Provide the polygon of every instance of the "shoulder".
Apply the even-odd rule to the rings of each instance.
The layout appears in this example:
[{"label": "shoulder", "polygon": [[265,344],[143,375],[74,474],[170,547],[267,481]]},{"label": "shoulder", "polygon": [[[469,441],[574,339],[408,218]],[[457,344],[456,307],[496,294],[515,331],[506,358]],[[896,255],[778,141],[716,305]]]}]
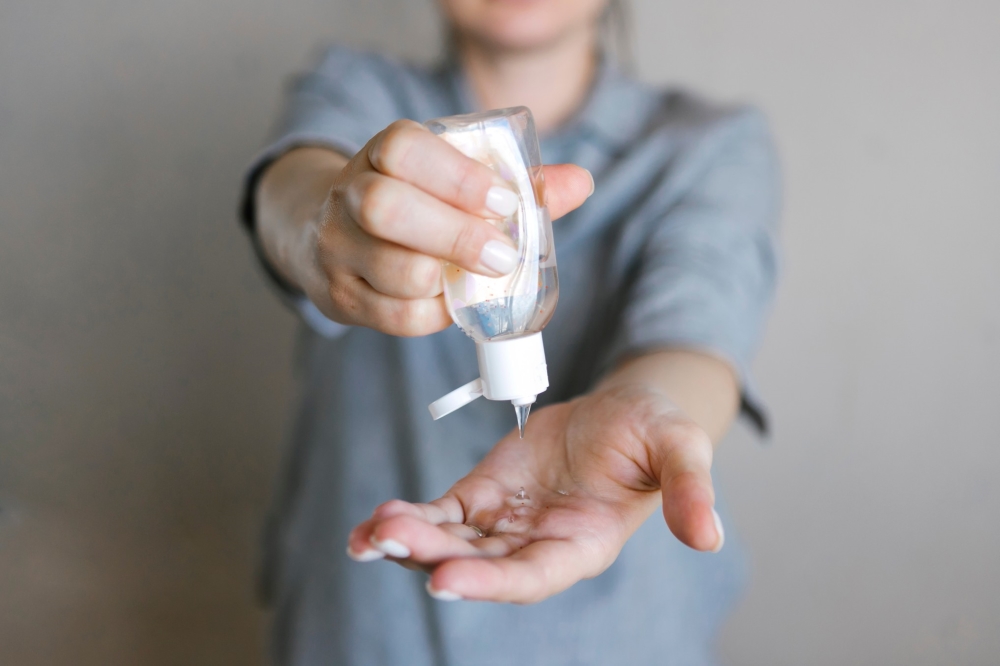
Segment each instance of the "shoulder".
[{"label": "shoulder", "polygon": [[622,87],[629,89],[633,107],[642,110],[633,112],[630,130],[622,134],[628,138],[618,152],[626,161],[640,163],[652,168],[651,178],[661,178],[661,186],[674,192],[690,188],[710,174],[725,172],[726,178],[757,181],[760,185],[777,183],[780,176],[777,152],[768,120],[761,110],[749,104],[719,102],[689,90],[677,87],[659,87],[631,80]]},{"label": "shoulder", "polygon": [[421,69],[417,66],[380,53],[354,49],[340,45],[330,45],[323,50],[316,71],[323,75],[333,77],[368,76],[376,77],[387,81],[391,81],[420,78]]},{"label": "shoulder", "polygon": [[404,61],[382,54],[349,48],[339,45],[331,45],[323,51],[318,63],[310,72],[297,81],[297,85],[314,86],[329,95],[350,97],[372,106],[394,108],[401,117],[418,113],[429,99],[436,99],[441,93],[439,79],[432,68]]},{"label": "shoulder", "polygon": [[723,102],[712,99],[702,94],[681,87],[647,88],[656,100],[654,121],[658,127],[672,131],[688,134],[697,140],[713,136],[751,132],[766,132],[768,123],[764,113],[756,107],[748,104]]},{"label": "shoulder", "polygon": [[661,165],[668,167],[671,173],[700,169],[723,155],[743,151],[773,157],[776,151],[767,119],[759,109],[748,104],[720,102],[684,88],[658,86],[642,82],[613,68],[605,73],[597,94],[583,116],[604,140],[612,155],[630,162],[636,160],[648,166]]},{"label": "shoulder", "polygon": [[738,207],[746,213],[757,210],[761,217],[775,218],[781,199],[781,176],[780,163],[767,118],[758,108],[744,104],[722,103],[681,88],[661,88],[633,82],[631,86],[633,107],[642,110],[633,113],[631,122],[623,113],[618,116],[626,120],[630,128],[621,135],[628,138],[608,163],[604,177],[622,192],[631,192],[642,201],[637,210],[649,211],[650,217],[634,216],[637,224],[645,220],[657,227],[664,219],[662,211],[673,210],[681,201],[705,203],[716,208]]},{"label": "shoulder", "polygon": [[767,117],[759,108],[749,104],[720,102],[686,89],[672,87],[656,89],[647,88],[654,101],[645,133],[667,138],[689,157],[707,158],[740,145],[753,144],[770,149],[773,145],[773,137]]},{"label": "shoulder", "polygon": [[719,102],[689,90],[678,88],[667,88],[656,91],[657,102],[647,131],[662,136],[675,146],[677,160],[692,169],[703,168],[719,161],[735,157],[773,163],[777,162],[775,142],[769,122],[763,111],[750,104]]}]

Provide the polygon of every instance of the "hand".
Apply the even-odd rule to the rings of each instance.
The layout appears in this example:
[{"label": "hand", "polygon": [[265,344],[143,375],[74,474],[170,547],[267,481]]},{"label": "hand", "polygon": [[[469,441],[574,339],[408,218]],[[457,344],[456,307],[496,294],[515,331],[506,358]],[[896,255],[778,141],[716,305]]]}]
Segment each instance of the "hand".
[{"label": "hand", "polygon": [[[441,259],[481,275],[500,276],[515,269],[518,257],[507,236],[487,220],[510,216],[517,207],[517,197],[490,168],[468,157],[418,123],[399,120],[377,135],[338,173],[310,237],[312,258],[295,277],[311,300],[330,318],[341,323],[365,326],[393,335],[420,336],[447,328],[451,323],[442,298]],[[554,219],[579,206],[590,194],[594,186],[588,171],[572,165],[545,166],[548,206]]]},{"label": "hand", "polygon": [[[573,401],[548,407],[531,416],[523,441],[515,430],[498,443],[488,456],[441,498],[425,505],[393,500],[377,508],[371,518],[353,529],[349,537],[348,554],[362,562],[389,556],[405,566],[423,568],[431,573],[427,590],[441,600],[469,599],[521,603],[536,603],[571,586],[582,579],[595,577],[613,563],[626,541],[662,501],[665,520],[676,537],[690,547],[704,551],[719,551],[725,539],[714,506],[714,494],[710,473],[713,448],[708,436],[661,393],[638,384],[604,388]],[[528,497],[522,500],[515,497],[522,487]]]}]

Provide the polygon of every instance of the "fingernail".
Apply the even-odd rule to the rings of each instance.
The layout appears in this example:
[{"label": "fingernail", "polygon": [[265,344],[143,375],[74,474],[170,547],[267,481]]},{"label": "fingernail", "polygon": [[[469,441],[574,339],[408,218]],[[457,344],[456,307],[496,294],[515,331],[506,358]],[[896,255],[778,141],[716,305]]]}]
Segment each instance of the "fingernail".
[{"label": "fingernail", "polygon": [[371,540],[372,545],[385,554],[397,558],[408,558],[411,553],[410,549],[397,541],[390,539],[380,541],[372,537]]},{"label": "fingernail", "polygon": [[462,600],[462,596],[446,590],[437,590],[432,587],[429,580],[426,584],[426,589],[429,595],[440,601],[457,601]]},{"label": "fingernail", "polygon": [[514,214],[518,208],[519,204],[519,199],[516,193],[506,188],[498,186],[494,186],[488,190],[486,201],[486,207],[494,213],[503,217],[507,217]]},{"label": "fingernail", "polygon": [[349,546],[347,549],[347,555],[353,560],[357,562],[369,562],[385,558],[385,553],[374,549],[368,549],[359,553],[354,551]]},{"label": "fingernail", "polygon": [[589,178],[590,176],[591,186],[590,193],[588,194],[588,198],[594,194],[596,187],[595,181],[592,173],[588,170],[587,171]]},{"label": "fingernail", "polygon": [[511,273],[517,266],[519,259],[518,251],[503,242],[496,240],[491,240],[486,243],[481,251],[480,262],[486,268],[504,275]]},{"label": "fingernail", "polygon": [[725,539],[725,535],[720,516],[713,507],[712,511],[715,525],[718,535],[718,543],[712,550],[713,553],[718,553],[723,547]]}]

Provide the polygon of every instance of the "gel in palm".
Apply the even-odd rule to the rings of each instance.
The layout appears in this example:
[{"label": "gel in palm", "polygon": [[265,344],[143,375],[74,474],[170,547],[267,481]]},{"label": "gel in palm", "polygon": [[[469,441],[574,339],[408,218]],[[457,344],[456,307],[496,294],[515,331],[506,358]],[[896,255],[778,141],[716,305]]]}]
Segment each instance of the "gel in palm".
[{"label": "gel in palm", "polygon": [[444,295],[448,310],[456,324],[476,343],[480,377],[430,404],[430,412],[436,420],[480,397],[514,403],[521,437],[529,411],[538,394],[549,388],[541,331],[551,318],[558,299],[558,280],[550,217],[545,206],[544,181],[538,141],[531,112],[525,106],[507,109],[435,119],[427,122],[426,126],[466,155],[490,167],[518,197],[519,205],[514,214],[502,220],[488,220],[506,234],[519,253],[519,264],[512,273],[498,278],[484,277],[446,262],[443,267]]}]

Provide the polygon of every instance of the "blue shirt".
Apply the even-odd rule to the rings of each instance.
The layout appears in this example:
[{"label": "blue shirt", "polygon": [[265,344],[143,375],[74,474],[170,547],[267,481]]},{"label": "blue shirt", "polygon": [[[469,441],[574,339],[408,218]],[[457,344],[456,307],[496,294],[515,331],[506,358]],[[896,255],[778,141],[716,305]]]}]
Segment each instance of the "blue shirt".
[{"label": "blue shirt", "polygon": [[[274,650],[278,664],[406,665],[569,664],[709,664],[714,635],[743,578],[742,560],[731,534],[721,554],[696,553],[675,541],[658,514],[637,532],[608,571],[540,604],[526,607],[475,603],[442,604],[425,595],[425,576],[384,563],[354,564],[344,555],[347,533],[378,504],[395,496],[415,502],[435,499],[469,471],[514,424],[510,404],[479,400],[437,422],[430,420],[426,404],[478,375],[474,344],[455,327],[425,338],[403,339],[327,321],[312,304],[278,281],[283,296],[307,322],[301,358],[302,397],[286,471],[266,533],[265,594],[276,610]],[[761,429],[766,424],[748,373],[775,287],[779,177],[774,147],[762,114],[748,107],[714,105],[682,91],[659,89],[638,83],[605,61],[585,103],[569,122],[541,140],[542,156],[546,163],[571,162],[590,169],[597,183],[594,195],[579,209],[553,223],[560,283],[560,303],[544,335],[551,388],[539,397],[539,407],[584,393],[623,356],[670,347],[697,349],[728,360],[741,378],[743,413]],[[333,47],[314,70],[294,83],[277,137],[249,170],[243,217],[253,231],[252,193],[257,177],[271,161],[297,145],[322,145],[351,156],[388,124],[401,118],[424,120],[475,110],[462,70],[453,63],[426,70],[378,56]]]}]

